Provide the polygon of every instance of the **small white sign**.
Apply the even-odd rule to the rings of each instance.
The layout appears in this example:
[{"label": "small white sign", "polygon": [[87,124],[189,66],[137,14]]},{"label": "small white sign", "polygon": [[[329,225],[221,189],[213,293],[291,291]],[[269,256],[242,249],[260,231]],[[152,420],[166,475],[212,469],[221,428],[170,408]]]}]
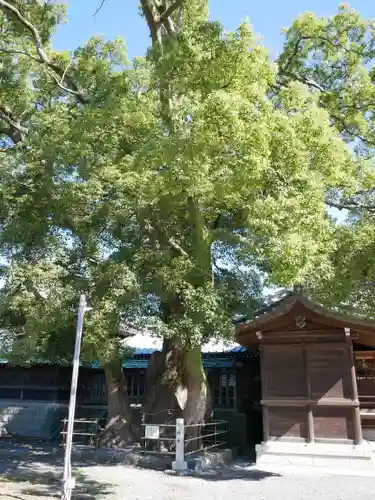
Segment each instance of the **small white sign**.
[{"label": "small white sign", "polygon": [[67,482],[67,485],[70,490],[73,490],[75,488],[76,482],[75,478],[74,477],[70,477]]},{"label": "small white sign", "polygon": [[145,428],[145,437],[146,439],[155,440],[159,439],[160,431],[160,430],[159,426],[155,425],[146,425]]}]

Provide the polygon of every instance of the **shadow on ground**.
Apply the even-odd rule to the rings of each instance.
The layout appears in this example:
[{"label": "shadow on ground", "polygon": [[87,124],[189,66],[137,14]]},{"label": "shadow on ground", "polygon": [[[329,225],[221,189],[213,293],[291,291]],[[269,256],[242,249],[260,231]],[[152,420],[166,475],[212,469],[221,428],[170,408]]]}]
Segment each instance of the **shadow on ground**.
[{"label": "shadow on ground", "polygon": [[[60,498],[61,494],[62,463],[54,457],[44,457],[40,460],[31,460],[10,457],[9,459],[0,459],[0,500],[3,496],[7,499],[24,500],[26,496],[33,497]],[[112,485],[96,481],[79,472],[73,474],[76,480],[76,485],[73,494],[74,500],[87,500],[95,498],[103,498],[112,493]],[[11,486],[7,492],[6,484]],[[74,464],[77,468],[80,464]],[[17,490],[17,494],[12,492]]]},{"label": "shadow on ground", "polygon": [[[63,463],[63,449],[49,448],[45,446],[27,446],[17,447],[13,446],[5,447],[0,445],[0,500],[25,500],[34,497],[49,499],[60,498]],[[99,466],[114,466],[123,463],[123,457],[110,454],[104,450],[86,450],[82,456],[73,453],[72,461],[73,475],[76,480],[76,486],[73,493],[74,500],[104,499],[109,495],[113,494],[114,485],[104,482],[95,480],[78,469]],[[204,481],[214,482],[238,480],[249,481],[260,481],[274,477],[281,477],[277,474],[260,470],[255,467],[253,456],[246,456],[236,460],[228,466],[218,466],[206,471],[194,472],[186,476],[187,481],[189,477],[198,478]],[[9,492],[7,487],[3,488],[8,482]],[[2,493],[5,488],[6,494]]]},{"label": "shadow on ground", "polygon": [[195,477],[198,477],[203,480],[216,482],[221,481],[236,480],[255,481],[259,481],[273,477],[280,477],[280,475],[278,474],[260,470],[253,469],[249,470],[234,469],[232,466],[227,468],[215,469],[213,470],[195,474]]},{"label": "shadow on ground", "polygon": [[280,474],[264,471],[256,468],[255,463],[251,460],[246,460],[240,459],[233,462],[232,464],[219,466],[206,471],[194,472],[188,474],[188,477],[198,478],[207,481],[215,482],[235,480],[258,481],[274,477],[281,477]]}]

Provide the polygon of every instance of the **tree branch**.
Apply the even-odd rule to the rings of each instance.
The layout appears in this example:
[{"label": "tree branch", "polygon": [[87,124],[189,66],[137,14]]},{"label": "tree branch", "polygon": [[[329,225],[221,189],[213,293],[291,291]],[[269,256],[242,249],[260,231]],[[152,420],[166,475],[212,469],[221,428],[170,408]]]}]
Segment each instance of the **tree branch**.
[{"label": "tree branch", "polygon": [[169,243],[171,247],[181,254],[183,257],[188,258],[189,256],[187,252],[178,244],[176,243],[172,237],[168,239],[168,243]]},{"label": "tree branch", "polygon": [[183,21],[183,11],[182,4],[179,8],[178,16],[177,19],[176,30],[179,31],[181,30]]},{"label": "tree branch", "polygon": [[157,12],[155,12],[155,10],[154,6],[150,5],[148,0],[140,0],[140,1],[144,15],[146,19],[150,31],[152,42],[153,44],[157,42],[158,38],[158,21]]},{"label": "tree branch", "polygon": [[101,3],[100,4],[94,13],[93,16],[94,17],[98,14],[103,7],[106,1],[107,0],[101,0]]},{"label": "tree branch", "polygon": [[218,265],[216,260],[214,256],[212,255],[211,254],[212,262],[212,263],[216,270],[220,272],[224,272],[227,273],[228,271],[228,269],[223,268]]},{"label": "tree branch", "polygon": [[4,106],[0,106],[0,118],[4,121],[11,127],[17,130],[21,133],[26,135],[28,133],[28,129],[27,128],[22,126],[18,121],[16,121],[12,114],[10,110]]},{"label": "tree branch", "polygon": [[[48,73],[54,80],[60,89],[77,97],[82,104],[89,102],[87,96],[72,82],[70,78],[68,79],[66,73],[66,69],[62,70],[58,65],[54,64],[45,51],[43,45],[40,35],[36,27],[22,15],[20,11],[16,7],[5,0],[0,0],[0,9],[11,15],[15,16],[30,33],[34,41],[38,58],[27,52],[19,51],[13,52],[28,56],[33,60],[39,63],[44,64],[46,68],[53,70],[60,78],[60,80],[48,70]],[[62,81],[66,78],[73,88],[69,88],[64,85]],[[4,49],[9,53],[8,49]]]},{"label": "tree branch", "polygon": [[40,59],[34,56],[26,51],[9,49],[2,47],[0,47],[0,53],[3,53],[11,55],[22,55],[26,56],[31,59],[38,63],[41,63]]},{"label": "tree branch", "polygon": [[182,6],[185,1],[186,0],[177,0],[171,4],[164,12],[160,14],[158,21],[160,23],[162,23],[170,17],[178,8]]},{"label": "tree branch", "polygon": [[141,0],[141,4],[143,12],[150,30],[152,41],[154,43],[156,43],[159,37],[160,29],[163,26],[169,35],[175,31],[175,27],[173,22],[171,18],[172,14],[184,4],[185,0],[176,0],[168,7],[164,11],[160,12],[162,6],[156,5],[150,0]]},{"label": "tree branch", "polygon": [[49,64],[49,59],[47,55],[44,50],[41,38],[38,31],[21,13],[15,6],[4,0],[0,0],[0,7],[1,7],[10,14],[14,15],[24,26],[24,27],[28,29],[32,36],[34,40],[36,47],[37,52],[41,60],[42,60],[47,64]]},{"label": "tree branch", "polygon": [[63,85],[63,81],[65,77],[67,69],[71,64],[71,60],[70,62],[66,68],[63,72],[63,74],[60,79],[50,71],[46,70],[48,74],[55,82],[59,88],[69,94],[76,96],[81,103],[84,104],[88,102],[88,101],[87,97],[80,91],[72,89]]},{"label": "tree branch", "polygon": [[[375,141],[367,138],[354,131],[351,131],[348,126],[345,122],[344,119],[335,115],[328,109],[331,119],[342,126],[342,130],[348,134],[358,139],[364,143],[370,146],[375,147]],[[327,90],[315,81],[309,78],[304,77],[288,71],[282,70],[282,76],[292,78],[306,85],[314,88],[318,90],[322,93],[328,92]],[[347,106],[343,106],[344,109],[349,107]],[[290,64],[290,60],[288,64]]]},{"label": "tree branch", "polygon": [[283,73],[284,72],[288,72],[289,70],[289,68],[293,61],[294,57],[296,57],[299,52],[300,48],[300,42],[302,41],[301,38],[298,38],[295,44],[294,49],[292,53],[288,59],[284,67],[280,67],[279,65],[279,71]]},{"label": "tree branch", "polygon": [[223,214],[220,212],[215,219],[212,224],[212,228],[210,229],[214,230],[218,229],[222,218]]},{"label": "tree branch", "polygon": [[342,118],[335,115],[334,115],[330,112],[329,114],[334,121],[340,124],[343,130],[344,131],[348,134],[352,136],[373,147],[375,147],[375,141],[373,141],[359,134],[354,131],[351,131],[348,127],[348,126]]},{"label": "tree branch", "polygon": [[341,211],[342,210],[346,210],[350,211],[357,210],[355,211],[363,210],[375,215],[375,205],[363,204],[360,203],[354,200],[348,200],[345,202],[336,202],[326,199],[325,204],[332,208],[335,208]]},{"label": "tree branch", "polygon": [[285,72],[284,70],[283,75],[287,77],[292,78],[304,84],[314,88],[318,90],[323,93],[326,92],[326,88],[325,90],[320,84],[313,80],[309,78],[303,77],[291,72]]},{"label": "tree branch", "polygon": [[345,51],[345,52],[349,54],[354,52],[356,54],[360,56],[362,55],[359,51],[352,48],[349,49],[340,43],[335,43],[328,38],[321,36],[302,36],[300,35],[297,39],[294,46],[293,50],[286,62],[284,67],[279,66],[280,73],[288,72],[289,68],[293,62],[294,58],[299,54],[301,50],[300,46],[301,42],[304,42],[316,39],[336,49],[341,49]]},{"label": "tree branch", "polygon": [[8,136],[12,140],[14,144],[16,144],[22,141],[24,136],[28,134],[28,128],[21,125],[19,121],[16,119],[8,108],[0,104],[0,119],[8,125],[9,129],[6,130],[0,129],[0,134],[4,134]]},{"label": "tree branch", "polygon": [[167,242],[170,247],[171,247],[184,257],[189,259],[189,254],[175,241],[173,237],[169,237],[165,235],[161,234],[162,238],[160,238],[160,234],[161,232],[156,230],[150,223],[150,222],[144,219],[142,225],[146,232],[156,235],[156,238],[159,243],[160,239],[164,239],[164,242]]}]

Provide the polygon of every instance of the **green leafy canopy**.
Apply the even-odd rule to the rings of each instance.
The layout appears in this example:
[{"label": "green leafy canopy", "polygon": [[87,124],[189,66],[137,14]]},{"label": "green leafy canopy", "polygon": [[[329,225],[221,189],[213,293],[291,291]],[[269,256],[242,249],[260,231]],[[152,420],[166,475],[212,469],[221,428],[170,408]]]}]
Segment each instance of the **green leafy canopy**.
[{"label": "green leafy canopy", "polygon": [[[280,82],[280,65],[274,64],[246,22],[234,32],[226,32],[220,24],[182,12],[188,22],[179,25],[176,10],[156,24],[149,21],[154,2],[140,2],[152,35],[152,45],[147,55],[128,62],[123,41],[106,42],[95,36],[71,55],[53,51],[50,38],[63,10],[58,5],[33,1],[0,1],[0,23],[6,31],[7,54],[0,50],[0,70],[3,80],[0,93],[0,126],[4,152],[0,153],[0,187],[1,249],[10,262],[5,274],[2,308],[9,327],[22,311],[35,349],[63,357],[72,343],[72,329],[78,292],[85,292],[93,309],[87,316],[84,351],[87,358],[113,359],[120,354],[118,327],[123,321],[154,326],[158,334],[181,339],[188,345],[199,345],[212,336],[231,336],[231,315],[251,311],[261,296],[264,271],[272,282],[283,285],[329,276],[333,268],[329,253],[335,248],[333,221],[326,214],[326,197],[331,191],[354,188],[358,161],[332,125],[330,111],[298,78]],[[10,6],[16,6],[22,17],[16,16]]]},{"label": "green leafy canopy", "polygon": [[374,117],[375,105],[375,21],[363,19],[358,12],[344,4],[333,17],[321,18],[311,13],[300,16],[286,32],[284,50],[278,60],[280,85],[287,85],[292,81],[301,81],[318,101],[319,105],[327,111],[331,123],[339,132],[343,140],[348,143],[354,154],[356,163],[355,183],[328,192],[326,202],[328,206],[341,210],[346,216],[345,223],[338,226],[334,236],[336,243],[331,259],[333,273],[310,285],[316,295],[332,306],[374,318],[374,216],[375,212],[374,183],[375,127]]}]

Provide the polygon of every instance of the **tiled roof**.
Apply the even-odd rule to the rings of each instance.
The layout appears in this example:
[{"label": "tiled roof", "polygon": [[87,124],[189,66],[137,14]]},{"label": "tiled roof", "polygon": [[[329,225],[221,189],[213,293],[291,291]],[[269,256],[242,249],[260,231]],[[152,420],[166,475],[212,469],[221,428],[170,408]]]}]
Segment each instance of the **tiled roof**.
[{"label": "tiled roof", "polygon": [[[211,368],[215,367],[219,368],[232,367],[239,355],[247,352],[247,348],[239,345],[235,345],[224,351],[203,352],[202,355],[204,368]],[[147,369],[149,359],[152,353],[159,351],[155,347],[153,348],[136,348],[132,357],[125,360],[123,364],[124,368],[131,369]],[[90,367],[94,369],[99,369],[100,365],[99,362],[87,363],[82,361],[81,366],[84,367]],[[40,365],[53,365],[53,362],[44,360],[38,360],[34,363]],[[9,361],[5,358],[0,358],[0,365],[8,364]]]},{"label": "tiled roof", "polygon": [[[125,345],[135,350],[135,354],[150,354],[155,351],[160,351],[162,348],[162,339],[148,333],[139,333],[127,339]],[[216,353],[235,352],[242,349],[242,346],[233,341],[212,340],[202,346],[202,353]]]}]

